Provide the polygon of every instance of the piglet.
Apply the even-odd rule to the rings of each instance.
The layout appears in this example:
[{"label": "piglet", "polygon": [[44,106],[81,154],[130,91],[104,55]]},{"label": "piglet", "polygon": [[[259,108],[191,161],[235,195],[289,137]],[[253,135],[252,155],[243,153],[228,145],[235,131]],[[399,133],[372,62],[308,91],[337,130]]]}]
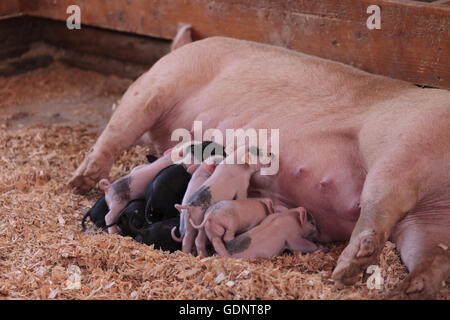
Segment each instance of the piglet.
[{"label": "piglet", "polygon": [[[116,221],[118,216],[121,211],[130,201],[145,197],[145,190],[149,183],[157,176],[159,172],[173,163],[173,158],[176,154],[181,157],[177,160],[177,164],[184,165],[187,170],[193,165],[191,160],[193,151],[196,145],[202,146],[206,143],[199,141],[189,141],[173,148],[166,150],[163,156],[150,164],[142,165],[135,168],[127,175],[117,180],[112,184],[106,179],[100,179],[99,186],[105,193],[105,199],[110,210],[106,216],[105,221],[107,225],[111,225]],[[115,225],[107,229],[109,233],[114,233],[118,231]],[[212,142],[207,142],[207,144]]]},{"label": "piglet", "polygon": [[97,226],[95,227],[103,229],[106,227],[105,221],[105,217],[108,212],[108,206],[105,199],[105,196],[102,196],[95,204],[92,208],[87,211],[82,218],[81,224],[82,226],[83,231],[86,231],[85,221],[89,216],[90,220]]},{"label": "piglet", "polygon": [[118,228],[121,235],[125,236],[129,236],[134,238],[137,234],[134,230],[141,228],[146,225],[145,216],[145,205],[146,203],[144,199],[139,199],[131,202],[122,210],[116,223]]},{"label": "piglet", "polygon": [[[259,163],[252,164],[250,161],[250,153],[255,152],[243,145],[218,164],[213,173],[193,195],[189,199],[186,205],[180,207],[186,210],[186,213],[196,225],[202,222],[206,211],[210,206],[222,200],[237,200],[247,198],[247,194],[251,176],[255,173],[259,171],[261,167]],[[196,238],[195,242],[197,253],[206,256],[208,255],[206,248],[207,238],[204,229],[200,229]],[[257,157],[263,157],[263,153],[259,153]],[[183,252],[189,252],[184,250],[183,245]]]},{"label": "piglet", "polygon": [[[95,204],[83,217],[81,222],[83,231],[86,231],[85,220],[89,217],[92,222],[99,228],[104,229],[106,226],[105,217],[109,211],[109,209],[104,196],[102,196]],[[146,158],[149,163],[155,162],[158,158],[154,156],[149,154],[150,155],[146,155]]]},{"label": "piglet", "polygon": [[[141,165],[136,167],[127,175],[118,179],[113,183],[111,185],[107,179],[100,179],[99,186],[105,193],[105,198],[110,211],[108,213],[105,217],[105,221],[107,225],[113,224],[117,219],[120,213],[130,201],[142,198],[144,198],[146,187],[161,170],[172,164],[170,153],[168,151],[165,155],[154,162],[150,164]],[[118,229],[114,225],[108,229],[108,233],[116,233]]]},{"label": "piglet", "polygon": [[238,258],[271,258],[279,255],[286,249],[293,252],[297,251],[305,253],[318,250],[321,247],[310,241],[318,236],[318,230],[315,222],[312,216],[302,207],[288,210],[281,213],[277,213],[269,215],[256,227],[238,236],[229,242],[224,244],[228,253],[223,256],[230,256]]},{"label": "piglet", "polygon": [[[225,200],[218,202],[210,207],[206,211],[204,220],[200,225],[196,225],[191,221],[192,226],[197,229],[204,228],[207,237],[211,242],[218,254],[222,256],[227,256],[229,255],[222,241],[229,242],[234,238],[235,234],[239,234],[247,231],[258,225],[262,221],[270,214],[274,213],[273,203],[271,199],[267,198],[251,198],[243,200]],[[207,245],[203,243],[202,247]]]},{"label": "piglet", "polygon": [[171,230],[179,226],[179,217],[175,217],[170,219],[154,223],[147,225],[143,228],[139,229],[135,228],[131,228],[136,235],[135,238],[136,241],[150,245],[154,245],[154,249],[158,249],[173,252],[177,250],[181,249],[181,243],[172,239]]},{"label": "piglet", "polygon": [[177,204],[174,207],[180,211],[180,222],[179,227],[181,238],[177,238],[174,234],[174,230],[172,231],[173,239],[183,242],[182,247],[183,252],[190,253],[192,252],[193,245],[197,232],[190,223],[186,223],[190,218],[197,223],[201,223],[203,219],[203,215],[201,213],[196,215],[199,211],[192,212],[187,216],[191,207],[188,206],[189,200],[212,174],[213,173],[218,162],[224,159],[220,156],[214,156],[205,161],[200,165],[192,166],[190,170],[195,170],[189,183],[181,205]]},{"label": "piglet", "polygon": [[174,217],[178,217],[179,211],[173,206],[176,204],[181,202],[188,186],[191,176],[187,171],[184,164],[174,164],[163,169],[147,186],[145,194],[146,203],[145,212],[145,218],[149,224],[163,220],[167,220]]}]

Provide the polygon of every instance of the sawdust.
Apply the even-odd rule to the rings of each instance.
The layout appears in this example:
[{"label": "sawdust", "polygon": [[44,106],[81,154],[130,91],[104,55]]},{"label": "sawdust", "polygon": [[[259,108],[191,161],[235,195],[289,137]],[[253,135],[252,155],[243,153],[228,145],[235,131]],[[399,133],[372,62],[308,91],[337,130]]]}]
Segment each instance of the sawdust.
[{"label": "sawdust", "polygon": [[[68,107],[78,101],[73,109],[81,115],[67,114],[67,123],[36,125],[21,129],[10,127],[8,121],[0,126],[0,299],[275,299],[383,299],[407,274],[394,247],[389,245],[384,248],[379,264],[384,282],[382,290],[369,290],[366,285],[367,275],[353,287],[338,290],[330,279],[331,273],[345,244],[329,245],[330,253],[321,253],[286,255],[271,259],[237,259],[214,257],[196,257],[179,252],[173,253],[158,251],[126,237],[95,232],[81,232],[80,219],[102,194],[96,189],[84,196],[73,194],[65,184],[95,141],[101,129],[89,115],[93,110],[98,96],[105,96],[109,111],[114,100],[129,86],[129,80],[103,76],[94,72],[84,71],[53,63],[49,67],[8,78],[0,78],[0,115],[11,121],[25,121],[35,113],[38,106],[48,103],[57,105],[62,116]],[[145,155],[153,151],[149,149],[137,146],[122,154],[112,169],[111,178],[115,179],[127,173],[135,166],[146,162]],[[450,299],[450,285],[448,281],[437,298]],[[81,118],[89,122],[76,122]],[[31,107],[25,110],[23,104]]]},{"label": "sawdust", "polygon": [[[383,299],[407,274],[393,246],[386,246],[381,256],[379,265],[385,282],[382,290],[369,290],[364,282],[358,282],[354,287],[338,290],[329,278],[344,245],[330,245],[330,253],[322,253],[285,255],[272,259],[238,259],[214,257],[196,257],[179,252],[171,253],[154,250],[127,237],[102,233],[82,233],[80,226],[80,218],[99,196],[100,192],[95,190],[85,196],[74,194],[64,185],[98,135],[90,131],[88,123],[68,126],[36,126],[21,130],[2,130],[0,134],[0,211],[0,298],[47,299]],[[145,155],[149,150],[142,147],[134,147],[122,155],[113,168],[112,177],[117,178],[137,165],[145,162]],[[450,299],[450,284],[440,292],[439,299]]]}]

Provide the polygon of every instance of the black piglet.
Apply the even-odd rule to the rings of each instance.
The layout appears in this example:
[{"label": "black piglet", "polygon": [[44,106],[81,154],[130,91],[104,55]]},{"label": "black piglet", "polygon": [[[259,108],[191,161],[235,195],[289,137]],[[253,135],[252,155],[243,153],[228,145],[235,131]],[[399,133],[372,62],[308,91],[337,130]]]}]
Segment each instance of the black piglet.
[{"label": "black piglet", "polygon": [[176,204],[181,202],[188,185],[191,176],[182,164],[175,164],[167,167],[158,173],[158,174],[149,184],[146,189],[145,196],[146,201],[145,216],[149,224],[152,223],[170,219],[179,216],[178,210],[173,206]]},{"label": "black piglet", "polygon": [[146,225],[145,216],[145,204],[146,204],[144,199],[139,199],[131,202],[124,208],[120,214],[116,224],[117,224],[120,234],[124,236],[130,236],[134,238],[137,234],[136,229],[140,229]]},{"label": "black piglet", "polygon": [[155,250],[156,249],[173,252],[181,249],[181,243],[176,241],[172,239],[171,231],[174,227],[178,228],[180,220],[177,216],[167,220],[154,223],[148,225],[143,228],[139,229],[132,230],[137,234],[135,238],[136,241],[149,245],[154,245]]},{"label": "black piglet", "polygon": [[102,196],[95,204],[91,209],[87,211],[83,217],[81,222],[83,231],[86,231],[86,228],[85,223],[87,218],[89,217],[91,221],[95,224],[97,228],[102,228],[102,229],[106,227],[105,218],[106,214],[108,213],[109,209],[105,200],[105,196]]}]

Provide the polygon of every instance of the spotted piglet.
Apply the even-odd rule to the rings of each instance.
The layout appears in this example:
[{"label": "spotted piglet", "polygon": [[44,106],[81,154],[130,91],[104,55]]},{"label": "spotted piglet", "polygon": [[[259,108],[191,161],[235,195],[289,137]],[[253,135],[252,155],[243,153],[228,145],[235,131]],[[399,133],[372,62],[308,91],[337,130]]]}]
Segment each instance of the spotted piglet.
[{"label": "spotted piglet", "polygon": [[197,232],[195,228],[188,222],[191,219],[197,223],[201,223],[203,219],[203,212],[200,210],[192,210],[192,206],[188,205],[190,199],[213,173],[218,162],[222,161],[223,157],[219,156],[215,156],[208,159],[211,161],[205,161],[199,166],[192,166],[195,170],[189,183],[181,204],[174,205],[180,213],[180,224],[179,229],[182,239],[177,239],[174,233],[175,229],[172,230],[172,236],[174,240],[181,241],[183,242],[182,247],[182,252],[191,253],[193,249],[193,246]]},{"label": "spotted piglet", "polygon": [[[267,198],[250,198],[242,200],[225,200],[218,202],[210,207],[206,211],[204,221],[199,225],[195,225],[193,221],[190,221],[194,228],[199,229],[204,228],[207,237],[214,247],[215,251],[222,256],[229,256],[229,255],[222,241],[229,242],[234,238],[235,234],[239,234],[247,231],[253,228],[263,221],[268,215],[274,213],[273,203],[271,199]],[[206,246],[206,243],[200,245],[201,247]],[[205,237],[204,241],[208,240]]]},{"label": "spotted piglet", "polygon": [[105,199],[110,211],[105,217],[105,221],[107,225],[113,225],[107,229],[109,233],[116,233],[117,229],[114,224],[117,220],[121,211],[125,208],[130,201],[142,198],[144,199],[146,187],[161,170],[172,164],[170,153],[168,153],[151,164],[140,165],[136,167],[127,175],[117,180],[111,184],[108,179],[102,179],[99,183],[99,188],[105,192]]},{"label": "spotted piglet", "polygon": [[108,228],[108,233],[116,233],[117,231],[115,224],[120,213],[130,201],[146,197],[146,188],[158,175],[163,170],[173,164],[172,157],[175,155],[181,156],[176,165],[183,165],[190,174],[189,169],[192,165],[190,162],[190,155],[189,151],[194,149],[196,145],[203,145],[202,141],[190,141],[165,151],[164,155],[150,164],[141,165],[136,167],[128,174],[115,181],[111,184],[108,179],[103,179],[99,181],[99,188],[105,192],[105,200],[108,206],[109,211],[105,217],[105,223],[112,226]]},{"label": "spotted piglet", "polygon": [[[194,194],[189,198],[187,203],[179,208],[186,210],[186,216],[192,219],[195,224],[200,224],[203,220],[205,212],[209,207],[222,200],[238,200],[247,198],[248,189],[252,175],[261,170],[261,163],[257,162],[250,162],[250,156],[257,153],[258,158],[268,157],[261,152],[255,152],[252,147],[241,146],[219,163],[212,174]],[[206,249],[207,238],[204,229],[199,229],[195,242],[197,253],[205,256],[209,255]],[[186,247],[192,247],[192,239],[189,239],[190,243]],[[185,251],[185,246],[183,246],[183,252],[189,253],[191,251]],[[238,163],[234,162],[236,159],[240,159]]]},{"label": "spotted piglet", "polygon": [[277,213],[269,215],[256,227],[238,236],[225,244],[228,255],[224,255],[239,258],[271,258],[279,255],[285,250],[296,251],[305,253],[317,250],[321,248],[310,240],[315,239],[318,235],[318,230],[315,222],[312,216],[302,207],[290,209],[281,213]]}]

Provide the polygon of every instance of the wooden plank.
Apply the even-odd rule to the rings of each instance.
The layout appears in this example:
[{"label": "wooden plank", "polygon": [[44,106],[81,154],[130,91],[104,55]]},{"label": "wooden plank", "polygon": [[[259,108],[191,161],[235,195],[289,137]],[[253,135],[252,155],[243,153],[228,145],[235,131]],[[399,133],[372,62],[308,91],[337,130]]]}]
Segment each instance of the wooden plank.
[{"label": "wooden plank", "polygon": [[[450,88],[450,8],[444,1],[437,4],[424,2],[401,0],[320,0],[315,1],[299,0],[280,1],[276,0],[156,0],[152,1],[140,0],[129,1],[125,0],[91,1],[87,0],[40,0],[27,2],[26,12],[33,15],[63,20],[67,18],[66,9],[71,4],[80,5],[82,12],[82,23],[123,31],[162,38],[170,39],[175,35],[178,23],[190,23],[197,32],[193,35],[198,38],[220,35],[278,45],[310,54],[352,65],[369,72],[380,74],[424,85]],[[368,16],[366,12],[368,5],[378,5],[381,9],[382,30],[370,30],[365,26]]]},{"label": "wooden plank", "polygon": [[[59,48],[68,49],[60,56],[55,59],[59,61],[80,68],[135,79],[148,69],[165,54],[169,52],[171,42],[167,40],[148,37],[86,26],[80,31],[75,33],[68,30],[64,22],[28,16],[22,16],[9,19],[0,20],[0,44],[0,59],[17,57],[29,50],[33,42],[42,41]],[[0,76],[8,76],[45,66],[52,62],[47,56],[39,56],[31,58],[12,59],[0,72]]]},{"label": "wooden plank", "polygon": [[75,32],[66,28],[65,23],[58,21],[37,18],[41,26],[41,39],[50,44],[59,47],[91,54],[104,56],[115,59],[140,64],[144,66],[149,67],[170,51],[170,41],[162,39],[146,37],[134,34],[107,30],[93,27],[85,27]]},{"label": "wooden plank", "polygon": [[35,18],[23,16],[19,16],[8,19],[0,19],[0,59],[2,59],[17,56],[29,50],[31,43],[39,40],[41,32],[39,24],[35,22]]},{"label": "wooden plank", "polygon": [[22,14],[23,9],[22,4],[22,2],[18,0],[9,0],[7,1],[0,1],[0,19],[4,19],[4,18],[17,16]]}]

